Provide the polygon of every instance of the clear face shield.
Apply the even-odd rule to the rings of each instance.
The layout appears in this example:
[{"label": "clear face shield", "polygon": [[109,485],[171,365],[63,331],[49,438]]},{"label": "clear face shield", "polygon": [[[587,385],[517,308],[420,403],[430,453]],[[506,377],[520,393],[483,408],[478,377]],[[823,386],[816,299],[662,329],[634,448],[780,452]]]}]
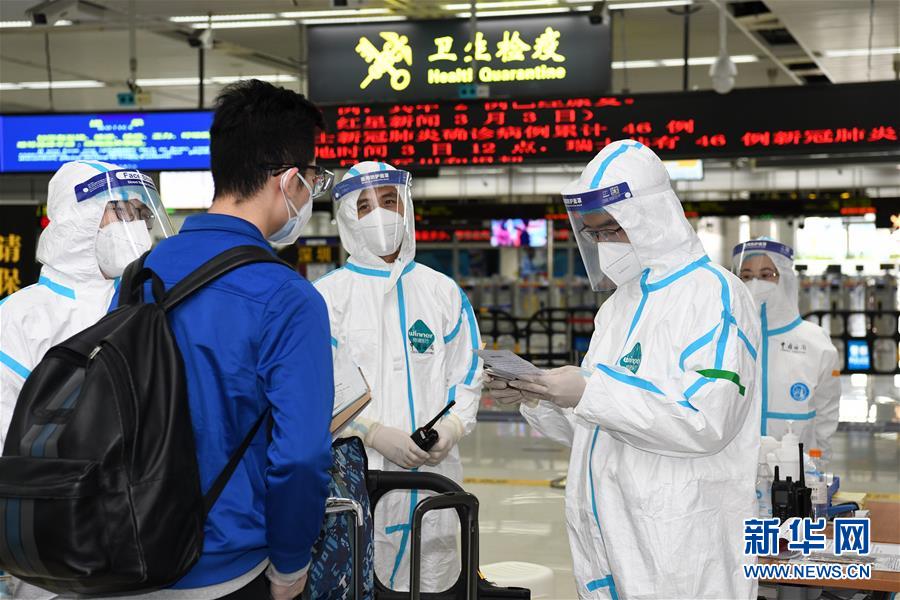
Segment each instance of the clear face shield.
[{"label": "clear face shield", "polygon": [[76,202],[90,201],[104,204],[104,209],[99,225],[95,248],[98,265],[105,276],[111,278],[120,277],[126,265],[151,248],[153,238],[169,237],[175,233],[160,199],[152,178],[136,170],[123,169],[101,173],[75,187]]},{"label": "clear face shield", "polygon": [[339,204],[338,210],[342,212],[347,219],[358,223],[359,232],[365,245],[375,256],[382,257],[390,256],[399,249],[407,232],[411,232],[412,217],[411,202],[411,177],[408,172],[400,170],[387,170],[368,173],[345,180],[334,187],[334,198]]},{"label": "clear face shield", "polygon": [[609,205],[631,197],[631,192],[625,183],[616,186],[588,191],[582,193],[562,194],[581,256],[593,290],[599,292],[613,291],[617,286],[616,279],[622,283],[623,279],[606,272],[610,269],[626,271],[634,269],[636,265],[625,265],[623,261],[633,262],[633,252],[626,233],[605,207]]},{"label": "clear face shield", "polygon": [[777,284],[784,269],[792,270],[793,258],[793,251],[790,247],[773,240],[752,240],[735,246],[733,253],[733,271],[746,283],[756,280]]},{"label": "clear face shield", "polygon": [[[792,282],[793,256],[793,251],[790,247],[773,240],[766,240],[760,239],[738,244],[733,250],[733,271],[747,286],[759,304],[771,301],[780,285]],[[783,277],[789,281],[783,282]]]}]

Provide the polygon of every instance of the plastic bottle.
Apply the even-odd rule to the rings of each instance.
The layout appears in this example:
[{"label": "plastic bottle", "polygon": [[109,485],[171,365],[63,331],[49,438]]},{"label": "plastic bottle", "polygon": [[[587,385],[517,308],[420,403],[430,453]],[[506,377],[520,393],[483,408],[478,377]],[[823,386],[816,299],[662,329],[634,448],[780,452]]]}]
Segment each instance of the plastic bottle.
[{"label": "plastic bottle", "polygon": [[809,486],[812,490],[812,495],[811,499],[814,519],[822,518],[827,520],[828,498],[828,490],[825,471],[825,465],[822,456],[822,450],[817,448],[812,448],[809,452],[810,457],[815,466],[815,474],[809,478]]},{"label": "plastic bottle", "polygon": [[[788,431],[782,436],[781,445],[774,451],[775,463],[780,467],[780,476],[783,478],[791,477],[793,481],[798,481],[800,477],[800,464],[798,450],[800,439],[792,430],[792,422],[788,420]],[[774,472],[774,465],[771,466]]]},{"label": "plastic bottle", "polygon": [[761,456],[758,466],[758,470],[756,484],[756,494],[758,502],[758,514],[761,519],[772,518],[772,501],[771,497],[772,475],[764,456]]}]

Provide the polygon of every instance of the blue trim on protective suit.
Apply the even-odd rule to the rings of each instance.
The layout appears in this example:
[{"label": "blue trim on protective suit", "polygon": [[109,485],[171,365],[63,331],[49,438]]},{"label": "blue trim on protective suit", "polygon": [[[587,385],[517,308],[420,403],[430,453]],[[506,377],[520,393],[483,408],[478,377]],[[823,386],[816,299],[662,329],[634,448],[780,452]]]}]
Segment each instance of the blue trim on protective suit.
[{"label": "blue trim on protective suit", "polygon": [[465,380],[465,385],[469,385],[473,382],[477,368],[479,358],[475,351],[478,350],[479,344],[477,329],[477,325],[473,309],[468,299],[462,290],[460,289],[462,297],[464,309],[467,315],[470,339],[473,352],[470,367]]},{"label": "blue trim on protective suit", "polygon": [[761,309],[763,357],[762,374],[762,386],[761,435],[767,435],[768,419],[797,420],[808,420],[815,417],[815,410],[809,413],[799,414],[780,412],[768,412],[768,395],[769,391],[768,380],[768,354],[769,338],[789,332],[799,326],[804,321],[799,316],[792,322],[780,328],[769,330],[766,310],[767,306],[763,304]]},{"label": "blue trim on protective suit", "polygon": [[640,284],[642,292],[642,296],[640,302],[633,318],[623,345],[623,351],[629,340],[631,335],[639,321],[641,315],[648,299],[650,291],[646,285],[647,278],[649,277],[650,271],[649,269],[645,269],[640,280]]},{"label": "blue trim on protective suit", "polygon": [[767,412],[767,419],[790,420],[809,420],[815,418],[816,414],[816,409],[807,413]]},{"label": "blue trim on protective suit", "polygon": [[766,303],[761,306],[762,354],[762,391],[761,414],[761,436],[767,435],[768,390],[768,340],[769,336]]},{"label": "blue trim on protective suit", "polygon": [[783,334],[788,332],[799,326],[803,322],[802,318],[798,316],[795,320],[788,324],[780,328],[775,329],[768,332],[769,336],[775,336]]},{"label": "blue trim on protective suit", "polygon": [[719,326],[718,322],[711,330],[687,346],[679,358],[679,366],[682,371],[686,370],[684,364],[686,359],[701,348],[705,346],[713,340],[715,333]]},{"label": "blue trim on protective suit", "polygon": [[729,309],[731,304],[730,297],[730,289],[724,276],[715,269],[707,264],[702,267],[711,272],[719,279],[721,286],[721,297],[723,308],[722,314],[724,323],[717,344],[715,364],[715,369],[721,369],[723,364],[729,331],[728,331],[731,324],[730,313]]},{"label": "blue trim on protective suit", "polygon": [[745,345],[748,352],[755,362],[757,359],[757,352],[750,341],[746,336],[742,330],[738,326],[737,333],[739,338]]},{"label": "blue trim on protective suit", "polygon": [[623,374],[603,364],[597,364],[596,368],[614,379],[631,386],[658,394],[664,395],[664,393],[652,383],[636,376]]},{"label": "blue trim on protective suit", "polygon": [[72,289],[57,283],[45,276],[41,275],[39,278],[38,284],[46,287],[58,295],[72,299],[76,299],[76,292]]},{"label": "blue trim on protective suit", "polygon": [[610,575],[602,579],[593,580],[587,583],[586,586],[587,591],[592,592],[605,587],[609,588],[611,600],[618,600],[618,596],[616,590],[614,581],[612,575]]},{"label": "blue trim on protective suit", "polygon": [[6,365],[12,371],[20,376],[24,379],[27,379],[31,372],[29,369],[5,353],[0,350],[0,364]]},{"label": "blue trim on protective suit", "polygon": [[710,262],[710,258],[705,255],[703,257],[689,264],[680,270],[655,283],[648,283],[647,286],[650,291],[656,291],[666,287],[682,277],[705,265]]},{"label": "blue trim on protective suit", "polygon": [[313,286],[314,285],[325,279],[338,272],[344,270],[344,266],[339,268],[335,269],[323,275],[313,282]]},{"label": "blue trim on protective suit", "polygon": [[343,267],[352,272],[363,275],[384,278],[389,278],[391,273],[388,271],[373,269],[359,266],[352,263],[348,263]]},{"label": "blue trim on protective suit", "polygon": [[592,466],[592,459],[600,429],[599,426],[595,426],[595,428],[591,444],[589,451],[588,462],[589,483],[591,495],[591,500],[592,510],[596,525],[600,529],[599,517],[598,512],[594,488],[594,482]]},{"label": "blue trim on protective suit", "polygon": [[[411,271],[415,266],[416,262],[411,262],[403,271],[397,282],[398,305],[401,333],[401,339],[403,343],[406,371],[408,401],[410,414],[411,432],[416,431],[415,409],[410,367],[408,347],[406,343],[407,328],[405,300],[402,281],[402,276]],[[390,586],[394,588],[394,580],[406,549],[412,523],[414,510],[417,502],[418,490],[411,490],[410,499],[409,521],[403,532],[394,567],[390,579]]]},{"label": "blue trim on protective suit", "polygon": [[403,531],[409,528],[409,523],[402,523],[400,524],[393,525],[385,528],[385,533],[390,534],[394,533],[398,531]]},{"label": "blue trim on protective suit", "polygon": [[631,148],[639,148],[643,146],[638,141],[631,144],[625,142],[602,161],[598,170],[591,181],[590,188],[593,189],[597,187],[602,179],[607,169],[613,160]]},{"label": "blue trim on protective suit", "polygon": [[685,399],[688,400],[692,397],[705,385],[714,381],[713,379],[705,377],[701,377],[693,383],[684,393]]},{"label": "blue trim on protective suit", "polygon": [[453,330],[446,336],[443,339],[444,344],[449,344],[458,334],[461,328],[463,320],[463,315],[462,310],[457,322]]}]

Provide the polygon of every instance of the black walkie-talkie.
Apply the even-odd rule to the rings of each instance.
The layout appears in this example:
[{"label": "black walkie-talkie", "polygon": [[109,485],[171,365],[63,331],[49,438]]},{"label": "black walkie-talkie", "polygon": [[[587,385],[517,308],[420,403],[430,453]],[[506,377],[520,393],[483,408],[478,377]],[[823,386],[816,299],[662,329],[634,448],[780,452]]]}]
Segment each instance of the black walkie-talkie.
[{"label": "black walkie-talkie", "polygon": [[448,403],[441,412],[436,415],[433,419],[423,426],[417,429],[410,437],[418,447],[427,452],[436,444],[439,438],[438,432],[433,429],[434,425],[456,404],[455,400]]},{"label": "black walkie-talkie", "polygon": [[778,518],[783,523],[793,517],[803,518],[811,516],[811,489],[805,486],[805,480],[803,450],[803,443],[798,446],[800,470],[799,481],[793,481],[789,475],[784,481],[779,479],[779,466],[775,466],[775,476],[772,485],[772,497],[773,517]]}]

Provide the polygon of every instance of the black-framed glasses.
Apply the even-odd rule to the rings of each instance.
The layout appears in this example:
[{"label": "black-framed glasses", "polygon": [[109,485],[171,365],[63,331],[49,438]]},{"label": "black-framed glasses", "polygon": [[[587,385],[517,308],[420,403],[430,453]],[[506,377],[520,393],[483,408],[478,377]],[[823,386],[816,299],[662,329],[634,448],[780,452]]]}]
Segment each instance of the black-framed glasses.
[{"label": "black-framed glasses", "polygon": [[587,225],[583,225],[578,233],[584,236],[585,238],[594,243],[613,242],[625,242],[624,230],[618,225],[613,225],[600,229],[589,229]]},{"label": "black-framed glasses", "polygon": [[[320,165],[288,164],[264,164],[262,167],[276,174],[292,168],[296,168],[300,171],[299,175],[302,181],[310,191],[311,197],[316,198],[322,196],[330,190],[334,181],[334,173]],[[314,174],[310,177],[306,174],[310,171],[314,171]]]}]

